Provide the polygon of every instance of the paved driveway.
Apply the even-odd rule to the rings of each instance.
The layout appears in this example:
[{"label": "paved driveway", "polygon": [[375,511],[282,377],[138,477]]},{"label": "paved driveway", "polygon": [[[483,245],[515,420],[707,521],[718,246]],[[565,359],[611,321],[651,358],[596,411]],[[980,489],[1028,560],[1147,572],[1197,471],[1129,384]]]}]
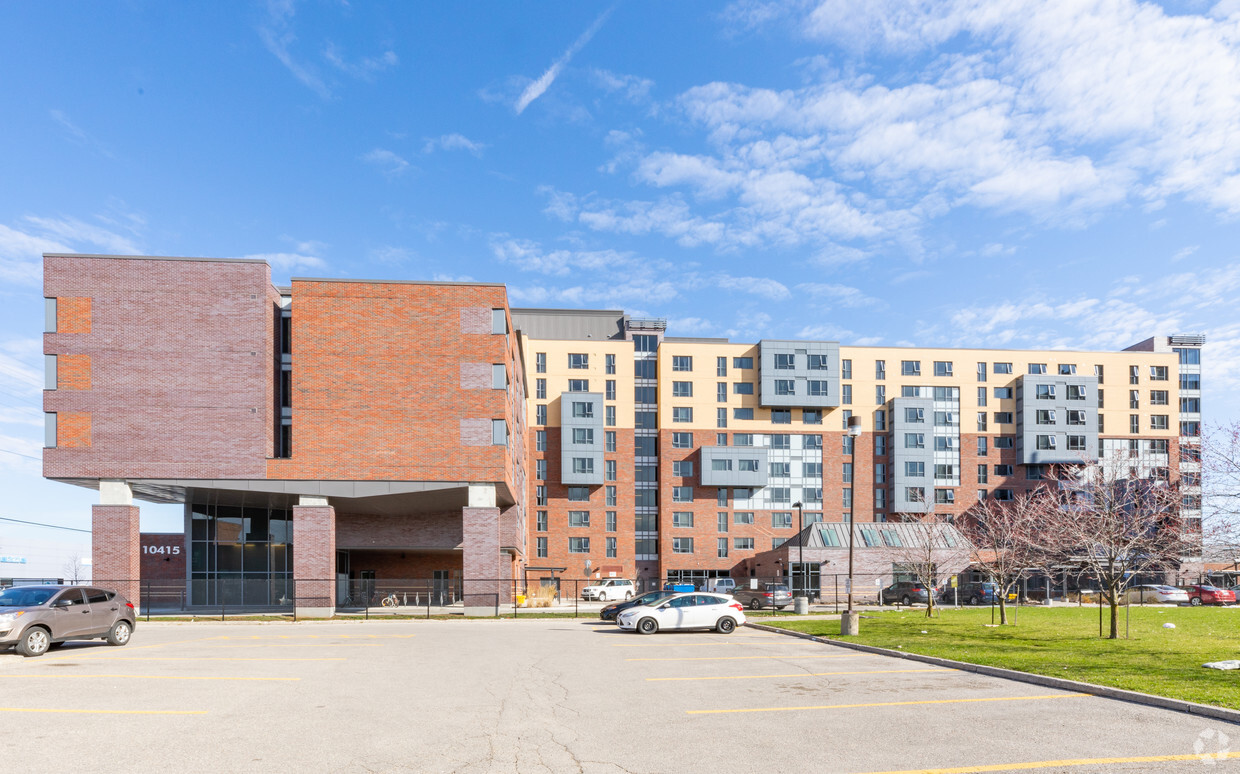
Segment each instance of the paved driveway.
[{"label": "paved driveway", "polygon": [[861,653],[746,628],[730,636],[707,633],[624,634],[595,620],[555,620],[142,624],[128,648],[73,644],[38,660],[0,653],[0,770],[236,772],[745,772],[1069,771],[1080,772],[1240,771],[1240,758],[1205,762],[1197,756],[1240,747],[1240,727],[1191,716]]}]

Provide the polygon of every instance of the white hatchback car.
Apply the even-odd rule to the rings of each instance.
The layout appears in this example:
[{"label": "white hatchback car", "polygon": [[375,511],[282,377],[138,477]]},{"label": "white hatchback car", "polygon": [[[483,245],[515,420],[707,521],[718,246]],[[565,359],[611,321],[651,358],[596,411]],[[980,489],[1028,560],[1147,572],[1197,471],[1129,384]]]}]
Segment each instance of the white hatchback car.
[{"label": "white hatchback car", "polygon": [[617,617],[617,624],[621,630],[634,630],[642,634],[653,634],[662,629],[713,629],[720,633],[729,634],[746,621],[742,605],[730,597],[708,593],[697,592],[679,594],[648,606],[638,606],[621,612]]},{"label": "white hatchback car", "polygon": [[582,588],[582,600],[594,600],[603,601],[614,600],[629,600],[635,595],[636,586],[632,580],[616,578],[608,578]]},{"label": "white hatchback car", "polygon": [[1131,587],[1125,590],[1125,598],[1128,603],[1145,604],[1149,603],[1164,604],[1182,604],[1186,605],[1190,602],[1188,592],[1179,588],[1162,584],[1158,585],[1143,585]]}]

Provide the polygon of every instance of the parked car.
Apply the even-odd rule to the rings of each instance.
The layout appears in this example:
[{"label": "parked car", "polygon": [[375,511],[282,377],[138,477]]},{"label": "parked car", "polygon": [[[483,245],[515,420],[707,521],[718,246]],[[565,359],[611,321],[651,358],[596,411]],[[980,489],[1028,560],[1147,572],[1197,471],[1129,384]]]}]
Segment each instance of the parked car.
[{"label": "parked car", "polygon": [[616,600],[622,599],[627,600],[634,596],[636,587],[632,580],[615,578],[608,578],[582,588],[582,600],[592,600],[605,601],[609,599]]},{"label": "parked car", "polygon": [[1207,605],[1228,605],[1236,603],[1236,594],[1229,590],[1209,585],[1195,585],[1188,587],[1187,592],[1190,604],[1194,606]]},{"label": "parked car", "polygon": [[631,608],[620,613],[616,619],[620,630],[636,631],[642,634],[653,634],[661,630],[694,629],[711,629],[724,634],[732,633],[736,627],[745,623],[743,608],[740,603],[728,596],[699,592],[677,594],[658,602]]},{"label": "parked car", "polygon": [[959,586],[959,598],[962,603],[971,605],[992,604],[997,601],[998,588],[997,584],[990,582],[983,582],[979,583],[966,583]]},{"label": "parked car", "polygon": [[614,620],[619,612],[640,605],[653,604],[674,594],[674,592],[656,590],[644,593],[629,600],[612,603],[603,607],[600,613],[600,619],[607,621]]},{"label": "parked car", "polygon": [[1125,600],[1130,604],[1189,604],[1189,596],[1186,591],[1172,586],[1157,584],[1149,584],[1130,587],[1125,592]]},{"label": "parked car", "polygon": [[17,586],[0,591],[0,650],[13,647],[23,656],[36,658],[70,640],[105,639],[110,645],[123,646],[128,642],[136,625],[135,607],[116,591],[91,587],[52,585]]},{"label": "parked car", "polygon": [[893,604],[898,602],[904,605],[909,605],[913,603],[927,603],[929,599],[929,591],[925,585],[919,582],[897,582],[881,590],[880,597],[880,604]]},{"label": "parked car", "polygon": [[731,594],[737,585],[733,578],[727,577],[725,578],[715,578],[710,580],[707,584],[705,590],[709,592]]},{"label": "parked car", "polygon": [[768,607],[775,609],[783,609],[792,603],[793,596],[788,586],[783,584],[767,583],[759,583],[757,588],[751,588],[747,586],[735,587],[732,592],[732,596],[736,601],[752,610]]}]

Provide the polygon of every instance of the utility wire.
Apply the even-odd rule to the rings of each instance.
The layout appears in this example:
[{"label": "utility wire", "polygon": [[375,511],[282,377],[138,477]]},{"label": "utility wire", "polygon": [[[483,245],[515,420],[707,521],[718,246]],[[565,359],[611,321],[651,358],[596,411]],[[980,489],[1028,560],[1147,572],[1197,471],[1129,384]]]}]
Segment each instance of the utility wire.
[{"label": "utility wire", "polygon": [[29,525],[62,530],[91,534],[91,530],[37,522],[26,521],[9,518],[0,517],[0,521]]},{"label": "utility wire", "polygon": [[4,452],[28,459],[41,462],[43,460],[41,458],[28,455],[17,452],[11,450],[0,448],[0,452]]}]

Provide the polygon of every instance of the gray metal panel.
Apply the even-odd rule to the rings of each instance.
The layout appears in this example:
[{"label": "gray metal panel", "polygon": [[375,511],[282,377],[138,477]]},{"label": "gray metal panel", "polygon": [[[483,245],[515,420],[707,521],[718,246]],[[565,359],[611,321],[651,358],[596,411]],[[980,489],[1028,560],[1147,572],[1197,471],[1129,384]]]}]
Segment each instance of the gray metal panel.
[{"label": "gray metal panel", "polygon": [[[733,447],[703,446],[700,451],[701,471],[700,479],[703,486],[733,487],[764,487],[768,484],[769,467],[768,462],[769,458],[768,449],[764,447]],[[756,460],[757,471],[741,471],[739,463],[742,460]],[[731,460],[731,470],[721,471],[714,470],[714,460]]]},{"label": "gray metal panel", "polygon": [[[923,513],[927,507],[924,502],[911,502],[907,497],[906,486],[924,486],[926,500],[932,500],[934,487],[933,414],[933,400],[929,398],[901,398],[892,399],[892,439],[891,443],[892,463],[891,477],[893,489],[890,510],[905,513]],[[924,433],[924,449],[905,448],[905,433]],[[924,478],[909,478],[906,474],[906,462],[921,462],[924,466]],[[923,423],[911,423],[907,420],[905,409],[922,409]]]},{"label": "gray metal panel", "polygon": [[[796,407],[829,408],[840,406],[840,381],[839,342],[780,340],[763,340],[759,342],[760,362],[759,404],[764,407]],[[794,380],[794,395],[775,395],[775,380]],[[827,382],[827,396],[809,396],[807,383],[811,380]],[[809,370],[807,357],[811,355],[827,355],[827,370]],[[775,363],[777,354],[790,354],[794,356],[794,368],[776,370]]]},{"label": "gray metal panel", "polygon": [[514,328],[534,339],[565,340],[602,340],[622,338],[622,323],[625,312],[617,310],[568,310],[515,308],[510,310]]},{"label": "gray metal panel", "polygon": [[[1018,378],[1016,392],[1017,446],[1020,453],[1021,464],[1075,464],[1098,459],[1099,442],[1097,416],[1097,376],[1037,375],[1025,374]],[[1055,395],[1053,399],[1036,399],[1036,385],[1054,385]],[[1056,421],[1052,424],[1037,424],[1038,410],[1054,410]],[[1085,412],[1085,425],[1068,425],[1068,410]],[[1085,437],[1085,450],[1068,450],[1068,435]],[[1039,434],[1054,437],[1055,449],[1038,449],[1036,441]],[[1067,400],[1068,386],[1084,387],[1085,393],[1084,400]]]},{"label": "gray metal panel", "polygon": [[[561,468],[560,481],[565,484],[590,485],[603,483],[604,419],[603,393],[563,392],[560,397],[561,439]],[[592,459],[592,471],[588,473],[574,473],[573,458]],[[593,430],[593,438],[591,443],[575,443],[573,439],[575,429]],[[589,405],[590,417],[573,417],[573,403],[584,403]]]}]

